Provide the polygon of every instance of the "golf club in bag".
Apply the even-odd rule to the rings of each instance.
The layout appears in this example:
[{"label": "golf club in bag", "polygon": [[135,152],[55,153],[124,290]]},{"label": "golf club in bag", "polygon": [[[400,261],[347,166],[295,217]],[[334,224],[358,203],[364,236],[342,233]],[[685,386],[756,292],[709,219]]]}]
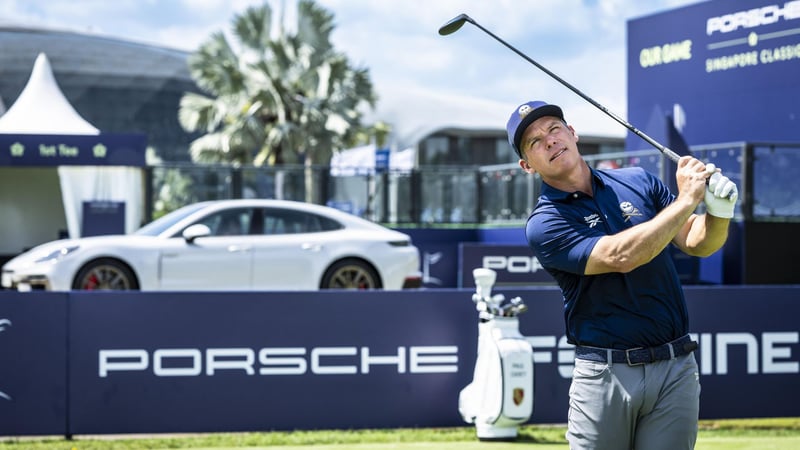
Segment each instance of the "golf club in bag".
[{"label": "golf club in bag", "polygon": [[533,353],[531,345],[519,332],[519,323],[517,315],[527,310],[527,306],[517,297],[507,302],[502,294],[492,295],[491,291],[496,279],[496,272],[487,268],[477,268],[472,271],[477,289],[472,298],[479,313],[477,357],[472,382],[462,389],[459,395],[459,412],[466,423],[475,423],[477,436],[481,440],[514,440],[517,436],[518,426],[529,419],[533,410],[534,377],[533,368]]}]

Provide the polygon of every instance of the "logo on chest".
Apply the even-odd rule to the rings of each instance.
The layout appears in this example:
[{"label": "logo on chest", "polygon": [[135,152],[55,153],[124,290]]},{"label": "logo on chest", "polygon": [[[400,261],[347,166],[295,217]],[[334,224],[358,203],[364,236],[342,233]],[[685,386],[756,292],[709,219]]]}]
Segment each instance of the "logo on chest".
[{"label": "logo on chest", "polygon": [[598,224],[602,222],[600,215],[595,213],[584,217],[585,223],[590,227],[588,228],[593,228]]},{"label": "logo on chest", "polygon": [[642,215],[638,209],[631,203],[626,201],[620,203],[620,208],[625,222],[627,222],[631,217],[638,216]]}]

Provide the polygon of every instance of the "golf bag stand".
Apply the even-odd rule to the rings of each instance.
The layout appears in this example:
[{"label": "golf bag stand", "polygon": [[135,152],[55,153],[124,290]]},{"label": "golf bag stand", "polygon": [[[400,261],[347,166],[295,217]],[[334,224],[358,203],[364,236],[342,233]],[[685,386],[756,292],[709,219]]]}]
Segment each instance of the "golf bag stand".
[{"label": "golf bag stand", "polygon": [[533,356],[531,345],[519,332],[518,314],[528,310],[518,297],[506,303],[503,294],[492,295],[491,290],[497,274],[491,269],[480,268],[473,270],[477,292],[472,296],[479,314],[477,357],[472,382],[461,390],[459,397],[459,412],[466,423],[475,423],[478,439],[483,440],[516,440],[519,425],[527,421],[532,414],[534,385]]}]

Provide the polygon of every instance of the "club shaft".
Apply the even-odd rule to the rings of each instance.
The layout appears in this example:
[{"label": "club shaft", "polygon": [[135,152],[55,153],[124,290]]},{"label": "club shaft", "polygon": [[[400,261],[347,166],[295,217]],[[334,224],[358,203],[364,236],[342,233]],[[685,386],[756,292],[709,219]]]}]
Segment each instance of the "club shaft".
[{"label": "club shaft", "polygon": [[657,149],[668,158],[672,161],[677,162],[681,156],[655,140],[603,106],[587,95],[551,71],[520,51],[475,21],[468,17],[466,21],[471,23],[484,32],[551,77],[602,111],[613,119]]}]

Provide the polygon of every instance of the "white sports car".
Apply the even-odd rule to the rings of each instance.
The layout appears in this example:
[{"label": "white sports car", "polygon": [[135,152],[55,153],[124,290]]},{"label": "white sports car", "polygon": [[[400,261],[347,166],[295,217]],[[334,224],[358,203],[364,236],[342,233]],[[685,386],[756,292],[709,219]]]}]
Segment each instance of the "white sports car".
[{"label": "white sports car", "polygon": [[330,207],[291,201],[255,199],[213,201],[191,204],[153,221],[132,234],[101,236],[53,241],[38,246],[10,260],[2,269],[2,284],[5,289],[66,291],[73,290],[264,290],[371,289],[395,290],[420,286],[419,253],[407,235]]}]

